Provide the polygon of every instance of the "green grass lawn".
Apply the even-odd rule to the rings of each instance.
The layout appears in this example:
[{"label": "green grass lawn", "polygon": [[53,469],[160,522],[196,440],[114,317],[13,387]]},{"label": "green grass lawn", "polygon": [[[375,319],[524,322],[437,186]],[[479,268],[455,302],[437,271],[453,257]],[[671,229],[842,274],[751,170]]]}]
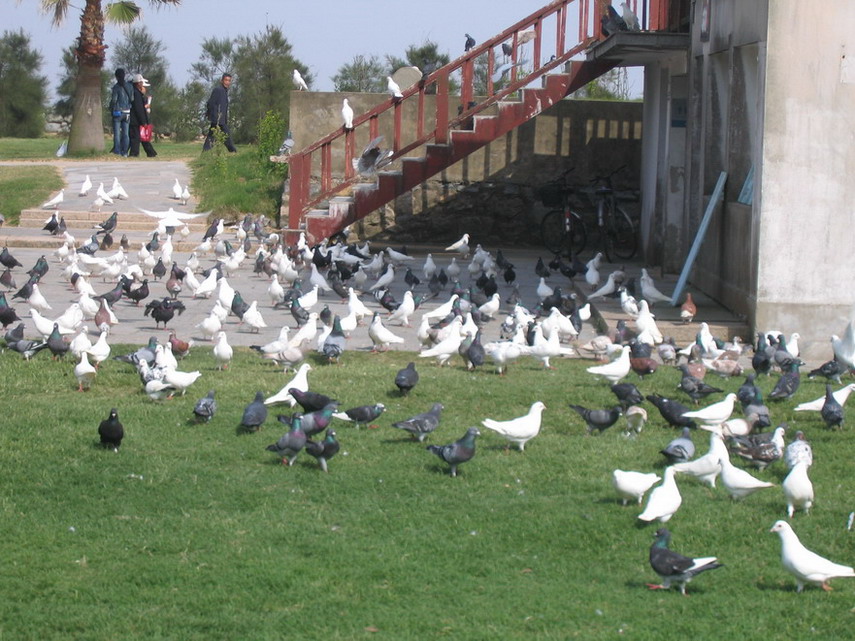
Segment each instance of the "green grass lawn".
[{"label": "green grass lawn", "polygon": [[[312,362],[310,388],[339,398],[344,408],[381,401],[388,407],[374,430],[335,424],[343,448],[324,475],[304,452],[290,470],[264,449],[286,430],[275,421],[276,408],[258,434],[236,432],[243,409],[257,390],[273,395],[290,377],[246,350],[238,350],[229,371],[216,371],[209,347],[196,347],[180,368],[204,372],[187,396],[157,403],[147,399],[131,366],[108,360],[88,393],[77,393],[72,362],[52,362],[44,352],[27,364],[11,352],[2,353],[4,421],[0,434],[0,552],[5,580],[0,584],[0,638],[17,639],[554,639],[704,639],[849,638],[855,583],[838,579],[831,594],[812,587],[800,595],[780,563],[778,537],[766,531],[786,510],[780,486],[737,502],[688,478],[678,477],[684,505],[669,523],[676,551],[695,556],[717,555],[726,567],[697,577],[684,598],[677,590],[649,592],[644,583],[657,581],[646,560],[655,525],[639,527],[636,506],[622,507],[610,484],[614,468],[662,471],[660,450],[675,434],[648,405],[651,420],[637,439],[624,438],[618,426],[591,438],[568,402],[610,407],[614,399],[606,384],[592,380],[583,361],[560,360],[553,372],[527,359],[513,364],[507,376],[417,362],[422,380],[409,397],[400,397],[393,383],[395,372],[414,355],[346,353],[341,367]],[[841,563],[855,560],[846,518],[852,509],[850,433],[826,431],[818,414],[794,414],[791,402],[773,407],[774,416],[807,433],[817,461],[810,471],[818,499],[812,515],[797,514],[793,526],[807,546]],[[438,458],[390,424],[444,402],[443,422],[426,443],[449,443],[486,417],[506,419],[523,414],[535,399],[546,403],[542,433],[522,452],[504,450],[504,439],[483,428],[476,456],[452,479]],[[127,434],[119,453],[96,448],[98,423],[116,406]],[[189,424],[192,405],[210,389],[216,389],[220,412],[208,425]],[[663,368],[638,387],[675,396],[678,372]],[[810,400],[823,392],[820,382],[805,380],[795,402]],[[786,467],[780,462],[758,476],[780,484]],[[699,454],[707,451],[707,433],[695,434]],[[720,383],[730,392],[742,382],[734,379]],[[774,381],[762,380],[766,393]]]},{"label": "green grass lawn", "polygon": [[33,203],[43,203],[49,198],[51,194],[59,190],[64,184],[60,171],[57,167],[50,165],[19,165],[0,167],[0,210],[9,225],[17,225],[22,210],[33,206]]},{"label": "green grass lawn", "polygon": [[[0,160],[43,160],[48,161],[57,160],[56,152],[65,138],[58,136],[47,136],[42,138],[32,139],[8,138],[0,138]],[[201,142],[186,142],[178,143],[165,139],[154,141],[158,155],[157,160],[188,160],[198,157],[201,152]],[[64,160],[79,160],[83,161],[102,160],[107,161],[117,160],[116,156],[111,153],[112,147],[112,136],[105,136],[104,154],[90,154],[78,156],[65,156]]]}]

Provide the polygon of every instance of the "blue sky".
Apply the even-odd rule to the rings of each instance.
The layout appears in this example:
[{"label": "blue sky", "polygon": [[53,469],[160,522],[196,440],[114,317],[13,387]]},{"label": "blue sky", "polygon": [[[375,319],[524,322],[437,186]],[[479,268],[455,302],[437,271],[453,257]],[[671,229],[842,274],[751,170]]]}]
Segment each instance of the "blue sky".
[{"label": "blue sky", "polygon": [[[242,0],[238,2],[203,0],[183,0],[179,6],[156,9],[144,0],[138,0],[144,11],[142,21],[154,38],[164,42],[171,77],[180,86],[189,79],[188,69],[198,58],[203,40],[212,37],[234,37],[259,33],[269,24],[280,27],[291,45],[295,57],[308,66],[314,75],[313,90],[333,91],[331,76],[355,55],[403,55],[406,46],[432,40],[453,58],[462,53],[466,32],[479,41],[492,37],[546,4],[548,0],[505,2],[494,0],[433,0],[426,2],[407,0],[373,0],[369,2],[349,2],[341,0],[279,0]],[[32,45],[44,58],[42,73],[48,78],[52,90],[61,75],[61,50],[73,43],[79,31],[79,9],[70,11],[65,24],[59,28],[51,27],[50,20],[39,12],[40,0],[3,0],[3,30],[23,30],[30,35]],[[120,26],[107,25],[106,44],[116,43],[123,38]],[[631,74],[637,94],[642,90],[639,74]],[[108,67],[112,67],[108,48]]]}]

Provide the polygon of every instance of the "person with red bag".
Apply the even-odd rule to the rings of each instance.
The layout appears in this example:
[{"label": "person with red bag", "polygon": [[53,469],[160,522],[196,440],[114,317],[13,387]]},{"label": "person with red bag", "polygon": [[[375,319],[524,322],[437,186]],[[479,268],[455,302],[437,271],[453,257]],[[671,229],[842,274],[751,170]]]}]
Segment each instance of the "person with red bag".
[{"label": "person with red bag", "polygon": [[129,132],[130,146],[128,155],[132,157],[138,157],[141,143],[148,157],[156,157],[157,153],[151,143],[152,127],[150,121],[145,95],[146,89],[150,84],[141,74],[137,73],[130,78],[134,88],[130,114]]}]

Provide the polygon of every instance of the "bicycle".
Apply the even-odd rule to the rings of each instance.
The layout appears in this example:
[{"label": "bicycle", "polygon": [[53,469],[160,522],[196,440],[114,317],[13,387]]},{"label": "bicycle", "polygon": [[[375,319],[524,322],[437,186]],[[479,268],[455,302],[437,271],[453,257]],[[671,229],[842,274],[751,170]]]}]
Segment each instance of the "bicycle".
[{"label": "bicycle", "polygon": [[584,250],[587,240],[587,232],[582,217],[571,208],[570,202],[574,189],[566,183],[566,176],[574,170],[572,168],[562,173],[558,179],[545,184],[538,188],[536,194],[546,207],[554,207],[542,217],[540,229],[543,243],[547,250],[556,255],[565,253],[570,259]]},{"label": "bicycle", "polygon": [[597,216],[597,224],[604,253],[607,260],[612,263],[614,258],[624,260],[628,260],[634,257],[638,248],[638,242],[635,226],[627,212],[618,204],[612,180],[614,176],[627,166],[623,165],[606,176],[597,176],[591,180],[595,197],[591,199],[596,206]]}]

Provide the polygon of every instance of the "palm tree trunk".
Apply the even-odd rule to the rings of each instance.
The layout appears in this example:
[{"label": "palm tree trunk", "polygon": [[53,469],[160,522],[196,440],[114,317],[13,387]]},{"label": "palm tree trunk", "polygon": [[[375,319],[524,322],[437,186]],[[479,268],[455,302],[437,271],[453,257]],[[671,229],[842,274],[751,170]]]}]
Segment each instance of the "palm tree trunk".
[{"label": "palm tree trunk", "polygon": [[104,28],[104,18],[100,0],[86,0],[86,5],[81,16],[81,30],[76,52],[78,63],[78,67],[73,114],[69,137],[68,153],[92,152],[102,153],[105,148],[101,93],[101,72],[105,61]]}]

